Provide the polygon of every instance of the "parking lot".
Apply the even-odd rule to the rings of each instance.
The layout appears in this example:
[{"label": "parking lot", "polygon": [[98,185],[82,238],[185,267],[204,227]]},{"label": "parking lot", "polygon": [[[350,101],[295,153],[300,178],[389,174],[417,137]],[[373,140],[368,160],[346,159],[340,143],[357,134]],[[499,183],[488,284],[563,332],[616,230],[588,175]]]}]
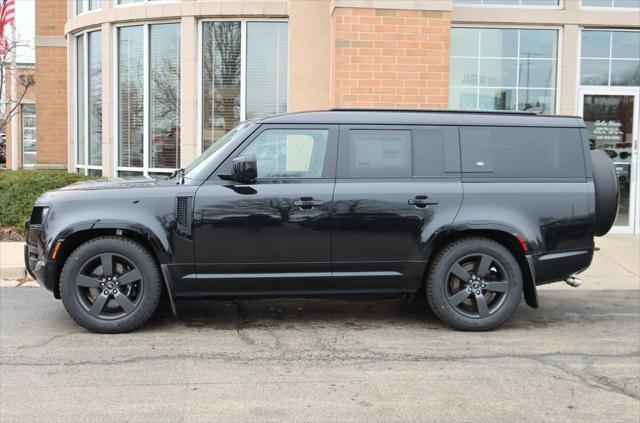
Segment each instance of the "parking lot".
[{"label": "parking lot", "polygon": [[534,310],[523,305],[505,327],[489,333],[464,333],[445,328],[418,300],[398,299],[381,301],[299,300],[219,301],[179,302],[180,320],[176,322],[167,312],[159,314],[138,332],[124,335],[96,335],[81,329],[68,318],[61,304],[41,287],[0,287],[0,421],[196,421],[482,421],[638,421],[640,414],[640,278],[635,259],[638,238],[610,238],[585,277],[585,286],[574,290],[563,285],[539,290],[541,309]]}]

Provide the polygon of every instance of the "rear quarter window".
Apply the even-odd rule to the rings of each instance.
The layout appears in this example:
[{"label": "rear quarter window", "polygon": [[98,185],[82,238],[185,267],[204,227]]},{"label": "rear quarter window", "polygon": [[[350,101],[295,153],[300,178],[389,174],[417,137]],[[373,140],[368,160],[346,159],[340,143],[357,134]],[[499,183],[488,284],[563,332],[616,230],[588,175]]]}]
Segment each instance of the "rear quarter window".
[{"label": "rear quarter window", "polygon": [[585,166],[579,128],[498,127],[462,127],[460,131],[462,158],[462,169],[466,177],[525,178],[585,178]]}]

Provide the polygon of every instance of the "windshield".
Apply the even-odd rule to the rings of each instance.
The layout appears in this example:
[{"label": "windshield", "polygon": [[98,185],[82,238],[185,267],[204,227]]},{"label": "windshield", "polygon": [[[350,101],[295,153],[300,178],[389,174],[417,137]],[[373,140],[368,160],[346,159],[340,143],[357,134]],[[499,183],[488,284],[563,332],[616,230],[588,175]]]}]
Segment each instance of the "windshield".
[{"label": "windshield", "polygon": [[254,123],[250,121],[246,121],[241,123],[227,133],[222,137],[216,141],[184,169],[185,175],[189,175],[191,173],[198,173],[204,167],[205,167],[210,158],[214,156],[216,152],[231,141],[244,136],[245,130]]}]

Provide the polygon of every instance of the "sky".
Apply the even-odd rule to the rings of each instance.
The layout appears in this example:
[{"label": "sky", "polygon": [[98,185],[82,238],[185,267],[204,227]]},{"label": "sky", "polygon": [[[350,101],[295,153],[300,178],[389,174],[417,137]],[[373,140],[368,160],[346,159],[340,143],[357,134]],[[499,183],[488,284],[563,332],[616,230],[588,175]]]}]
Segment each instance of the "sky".
[{"label": "sky", "polygon": [[[34,36],[35,30],[35,0],[16,0],[16,22],[15,20],[17,39],[30,46],[20,47],[17,52],[17,61],[24,63],[31,63],[35,62]],[[46,0],[38,0],[42,2]]]}]

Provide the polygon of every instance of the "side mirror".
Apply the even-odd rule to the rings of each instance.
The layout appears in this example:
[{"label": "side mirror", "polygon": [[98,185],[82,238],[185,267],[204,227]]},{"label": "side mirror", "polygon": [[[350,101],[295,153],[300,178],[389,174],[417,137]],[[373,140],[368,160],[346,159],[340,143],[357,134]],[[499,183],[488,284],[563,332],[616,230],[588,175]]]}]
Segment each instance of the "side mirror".
[{"label": "side mirror", "polygon": [[236,181],[245,183],[253,181],[257,178],[257,161],[255,155],[247,155],[243,156],[239,156],[232,160],[232,178]]}]

